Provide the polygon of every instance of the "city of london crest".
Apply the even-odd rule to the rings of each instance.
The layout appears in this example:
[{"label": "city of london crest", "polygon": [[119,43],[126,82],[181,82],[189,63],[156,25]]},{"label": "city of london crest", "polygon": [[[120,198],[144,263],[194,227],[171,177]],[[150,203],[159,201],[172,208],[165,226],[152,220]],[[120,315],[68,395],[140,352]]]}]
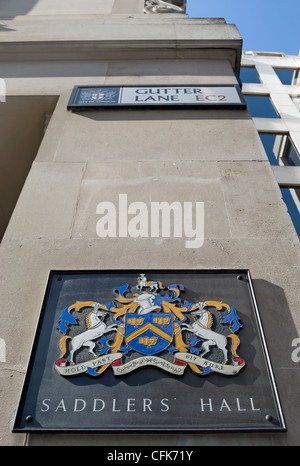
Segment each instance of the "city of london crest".
[{"label": "city of london crest", "polygon": [[153,366],[175,375],[181,375],[188,369],[201,376],[214,372],[226,375],[236,375],[245,365],[245,360],[237,354],[241,339],[236,334],[242,327],[241,321],[236,310],[231,306],[221,301],[200,301],[193,303],[184,299],[184,286],[180,284],[164,284],[159,281],[151,281],[142,272],[137,278],[136,285],[122,284],[114,290],[116,297],[110,303],[101,303],[93,301],[78,301],[63,309],[57,328],[60,333],[58,344],[60,354],[55,363],[55,369],[61,375],[66,377],[85,373],[94,376],[99,376],[107,370],[112,370],[115,376],[124,376],[138,369]]}]

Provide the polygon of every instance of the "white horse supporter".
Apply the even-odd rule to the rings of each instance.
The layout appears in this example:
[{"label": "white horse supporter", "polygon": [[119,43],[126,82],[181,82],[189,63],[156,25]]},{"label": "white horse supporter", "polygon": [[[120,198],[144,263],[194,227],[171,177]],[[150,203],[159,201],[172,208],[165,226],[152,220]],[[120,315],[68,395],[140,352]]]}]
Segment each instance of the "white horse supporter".
[{"label": "white horse supporter", "polygon": [[210,328],[212,324],[213,320],[212,316],[210,312],[204,309],[206,303],[199,302],[198,304],[199,310],[192,313],[195,316],[199,316],[200,318],[195,320],[195,322],[191,325],[185,324],[181,324],[182,330],[186,330],[191,332],[195,335],[206,340],[202,344],[204,351],[201,355],[202,357],[210,351],[210,347],[215,345],[223,352],[224,358],[224,363],[227,363],[228,359],[228,352],[226,348],[227,342],[227,338],[231,338],[233,342],[232,349],[233,354],[236,355],[236,350],[238,346],[240,341],[238,337],[234,334],[230,334],[226,336],[223,335],[214,331]]},{"label": "white horse supporter", "polygon": [[66,340],[71,338],[70,353],[70,360],[71,364],[74,364],[74,353],[83,346],[88,347],[90,353],[97,358],[97,354],[95,354],[94,349],[96,344],[95,340],[102,336],[104,334],[113,331],[117,331],[118,324],[108,325],[104,324],[104,318],[107,313],[101,310],[100,311],[101,304],[97,303],[92,305],[93,309],[88,315],[86,321],[87,327],[88,329],[81,333],[73,337],[67,336],[62,337],[60,341],[60,346],[62,350],[61,359],[67,351],[66,344]]}]

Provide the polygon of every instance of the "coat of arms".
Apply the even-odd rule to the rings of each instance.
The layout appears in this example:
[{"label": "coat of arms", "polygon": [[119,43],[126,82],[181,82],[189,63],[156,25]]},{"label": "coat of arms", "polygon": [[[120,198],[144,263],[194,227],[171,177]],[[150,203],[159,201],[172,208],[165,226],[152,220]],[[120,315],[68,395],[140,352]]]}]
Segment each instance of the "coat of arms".
[{"label": "coat of arms", "polygon": [[58,323],[58,330],[62,334],[59,340],[60,355],[55,364],[56,371],[64,377],[86,373],[92,376],[99,376],[110,368],[116,376],[123,376],[137,369],[147,366],[154,366],[175,375],[182,375],[187,367],[199,375],[206,375],[213,372],[229,375],[237,374],[245,365],[245,361],[236,353],[241,341],[236,334],[242,325],[236,310],[231,306],[221,301],[200,301],[193,303],[183,299],[184,286],[180,284],[165,285],[159,281],[150,281],[142,272],[137,278],[136,286],[122,285],[114,290],[116,298],[107,304],[91,301],[77,302],[64,309]]}]

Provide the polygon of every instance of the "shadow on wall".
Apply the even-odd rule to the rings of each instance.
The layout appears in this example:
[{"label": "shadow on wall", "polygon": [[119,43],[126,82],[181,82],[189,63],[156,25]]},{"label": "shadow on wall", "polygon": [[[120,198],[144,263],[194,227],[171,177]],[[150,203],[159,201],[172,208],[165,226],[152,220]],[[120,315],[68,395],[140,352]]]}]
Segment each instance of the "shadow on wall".
[{"label": "shadow on wall", "polygon": [[[39,0],[1,0],[0,5],[0,20],[7,19],[11,20],[16,16],[22,16],[27,14],[36,4]],[[0,31],[6,29],[4,25],[0,25]]]},{"label": "shadow on wall", "polygon": [[0,115],[0,139],[1,143],[0,174],[0,243],[8,224],[29,171],[37,153],[44,134],[45,128],[54,110],[57,100],[57,96],[19,96],[17,97],[7,97],[5,105],[3,111]]},{"label": "shadow on wall", "polygon": [[[298,333],[295,325],[294,320],[289,308],[284,289],[268,281],[261,279],[254,279],[253,284],[262,322],[263,327],[274,368],[296,368],[291,356],[292,352],[292,345],[293,339],[297,337]],[[293,286],[291,274],[289,272],[284,279],[283,285],[287,283],[292,287]],[[297,276],[294,276],[295,288],[297,283]]]}]

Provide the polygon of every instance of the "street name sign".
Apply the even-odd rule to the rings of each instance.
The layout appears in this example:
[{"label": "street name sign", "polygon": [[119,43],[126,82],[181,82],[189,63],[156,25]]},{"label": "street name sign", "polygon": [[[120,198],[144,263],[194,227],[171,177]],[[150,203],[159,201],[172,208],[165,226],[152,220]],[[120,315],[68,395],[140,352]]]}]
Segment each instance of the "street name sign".
[{"label": "street name sign", "polygon": [[68,105],[68,110],[118,108],[188,108],[236,108],[243,109],[247,107],[242,94],[238,85],[203,85],[199,86],[193,85],[169,86],[171,85],[133,86],[75,86],[70,97]]}]

